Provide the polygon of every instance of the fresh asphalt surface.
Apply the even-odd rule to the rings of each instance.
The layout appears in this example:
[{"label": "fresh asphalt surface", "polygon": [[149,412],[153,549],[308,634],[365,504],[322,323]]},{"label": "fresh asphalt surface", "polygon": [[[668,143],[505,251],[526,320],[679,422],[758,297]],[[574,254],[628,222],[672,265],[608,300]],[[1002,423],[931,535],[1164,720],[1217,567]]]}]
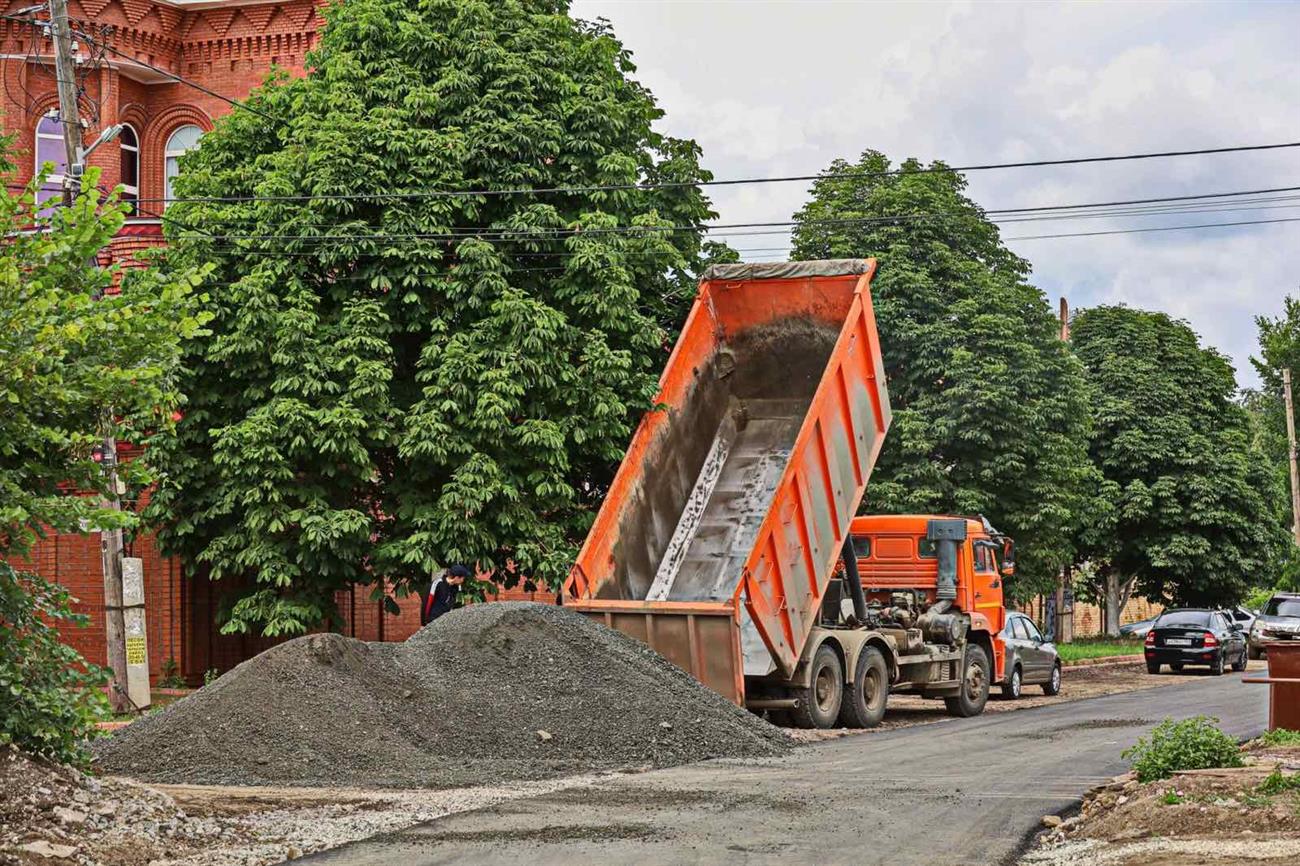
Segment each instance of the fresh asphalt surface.
[{"label": "fresh asphalt surface", "polygon": [[615,778],[592,788],[577,788],[455,815],[308,857],[317,864],[527,864],[531,866],[578,866],[582,864],[919,864],[997,864],[1013,861],[1046,816],[1074,807],[1087,789],[1128,769],[1120,753],[1164,717],[1217,716],[1228,733],[1244,739],[1264,731],[1267,689],[1243,684],[1239,675],[1212,677],[1190,672],[1179,685],[833,740],[798,749],[789,757],[759,761],[717,761]]}]

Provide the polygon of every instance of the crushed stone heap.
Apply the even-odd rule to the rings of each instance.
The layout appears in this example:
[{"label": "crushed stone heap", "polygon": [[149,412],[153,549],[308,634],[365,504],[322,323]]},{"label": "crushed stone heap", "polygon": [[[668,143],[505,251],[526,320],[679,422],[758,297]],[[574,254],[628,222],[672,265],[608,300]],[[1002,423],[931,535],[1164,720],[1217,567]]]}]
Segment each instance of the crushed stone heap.
[{"label": "crushed stone heap", "polygon": [[334,634],[311,635],[278,645],[233,669],[197,693],[94,744],[99,771],[155,782],[254,785],[338,785],[379,787],[448,787],[648,765],[667,766],[717,757],[755,758],[783,754],[791,744],[782,732],[706,688],[642,644],[567,610],[544,605],[502,602],[468,606],[444,616],[401,644],[366,643]]}]

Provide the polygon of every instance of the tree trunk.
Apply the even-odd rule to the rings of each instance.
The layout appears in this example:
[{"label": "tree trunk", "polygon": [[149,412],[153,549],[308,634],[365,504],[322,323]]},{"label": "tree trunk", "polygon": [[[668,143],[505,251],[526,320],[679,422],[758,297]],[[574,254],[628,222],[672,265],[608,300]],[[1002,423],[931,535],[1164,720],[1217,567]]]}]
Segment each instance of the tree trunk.
[{"label": "tree trunk", "polygon": [[1105,616],[1105,634],[1109,637],[1119,637],[1120,618],[1123,610],[1132,594],[1136,579],[1132,578],[1124,579],[1115,569],[1107,569],[1104,576]]}]

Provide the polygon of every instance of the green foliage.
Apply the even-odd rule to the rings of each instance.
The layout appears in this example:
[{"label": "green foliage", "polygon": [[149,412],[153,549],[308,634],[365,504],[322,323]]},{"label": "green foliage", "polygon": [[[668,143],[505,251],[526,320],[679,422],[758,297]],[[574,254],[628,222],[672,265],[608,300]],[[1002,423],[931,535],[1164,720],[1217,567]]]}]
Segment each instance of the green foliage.
[{"label": "green foliage", "polygon": [[[662,115],[606,23],[575,22],[561,0],[353,0],[332,6],[306,79],[273,83],[252,98],[255,105],[290,122],[279,127],[247,111],[229,114],[186,160],[176,188],[181,196],[325,196],[308,200],[175,203],[170,210],[168,267],[212,261],[213,339],[193,348],[182,383],[191,403],[176,433],[150,445],[167,475],[152,504],[165,547],[239,592],[224,629],[273,635],[301,632],[329,617],[335,590],[384,578],[403,595],[448,562],[474,563],[510,583],[520,575],[555,586],[566,574],[639,417],[652,403],[659,371],[694,292],[694,276],[705,259],[727,252],[703,249],[698,225],[713,215],[695,183],[705,177],[695,143],[666,137],[651,127]],[[642,181],[682,183],[671,187],[563,193],[402,195],[422,191],[519,190],[635,184]]]},{"label": "green foliage", "polygon": [[1176,791],[1171,789],[1166,791],[1158,798],[1158,802],[1164,805],[1177,805],[1183,803],[1185,798],[1181,794]]},{"label": "green foliage", "polygon": [[[58,640],[57,628],[84,625],[86,617],[72,614],[67,591],[33,574],[19,574],[2,558],[27,552],[39,535],[50,530],[79,532],[83,521],[95,527],[131,526],[136,515],[104,509],[98,497],[75,495],[76,491],[104,493],[105,479],[90,451],[106,434],[132,443],[168,426],[179,400],[173,379],[182,340],[201,333],[202,317],[194,313],[192,291],[203,269],[178,269],[168,276],[138,270],[122,276],[120,293],[108,293],[119,273],[95,266],[94,258],[123,223],[124,209],[113,197],[102,199],[96,189],[97,171],[85,176],[85,191],[68,207],[37,208],[34,195],[46,179],[40,174],[24,190],[0,193],[0,211],[5,241],[0,253],[0,439],[0,744],[11,743],[33,754],[73,763],[85,760],[82,744],[106,709],[103,674]],[[152,479],[147,462],[135,459],[119,467],[122,481],[137,490]],[[13,168],[0,157],[0,173],[10,176]],[[12,140],[0,136],[0,151],[6,151]]]},{"label": "green foliage", "polygon": [[[1261,378],[1261,390],[1247,395],[1246,405],[1255,423],[1256,441],[1269,467],[1267,492],[1274,503],[1278,523],[1289,533],[1292,527],[1292,510],[1289,485],[1288,448],[1282,378],[1282,370],[1291,369],[1293,373],[1293,389],[1300,394],[1300,299],[1288,296],[1283,301],[1282,314],[1275,318],[1256,316],[1260,354],[1250,360]],[[1288,555],[1276,572],[1261,575],[1260,586],[1300,592],[1300,551],[1288,544]]]},{"label": "green foliage", "polygon": [[1148,737],[1143,737],[1132,747],[1123,753],[1123,757],[1130,759],[1138,781],[1147,782],[1168,778],[1178,771],[1244,766],[1237,741],[1214,726],[1218,719],[1201,716],[1175,722],[1169,718],[1159,724]]},{"label": "green foliage", "polygon": [[180,671],[179,665],[175,658],[168,658],[162,663],[160,671],[159,687],[169,689],[182,689],[186,687],[186,682]]},{"label": "green foliage", "polygon": [[[86,189],[70,207],[52,207],[43,216],[35,203],[35,192],[45,178],[40,176],[21,191],[0,193],[0,217],[6,242],[0,252],[0,429],[0,554],[24,552],[44,530],[77,531],[83,520],[99,528],[131,525],[134,515],[104,509],[97,497],[68,495],[67,489],[104,492],[105,478],[90,451],[108,433],[122,441],[139,442],[152,431],[168,428],[179,400],[173,378],[182,340],[200,333],[201,318],[193,312],[192,287],[199,281],[200,269],[182,268],[167,277],[137,269],[124,275],[120,293],[107,294],[118,271],[96,267],[93,260],[123,223],[124,208],[113,198],[103,200],[95,189],[96,171],[86,174]],[[151,480],[147,462],[133,461],[120,466],[120,477],[130,488],[140,489]],[[9,175],[13,168],[0,157],[0,174]],[[12,140],[0,136],[0,152],[8,149]]]},{"label": "green foliage", "polygon": [[1300,745],[1300,731],[1278,728],[1266,732],[1258,738],[1255,742],[1262,745],[1271,747]]},{"label": "green foliage", "polygon": [[1266,796],[1270,796],[1291,791],[1300,791],[1300,774],[1285,774],[1279,769],[1275,769],[1257,787],[1257,792]]},{"label": "green foliage", "polygon": [[210,685],[220,677],[220,672],[214,668],[209,668],[204,672],[203,681],[204,686]]},{"label": "green foliage", "polygon": [[1253,440],[1249,415],[1234,399],[1237,387],[1229,361],[1212,349],[1202,347],[1191,327],[1164,314],[1119,307],[1097,307],[1077,314],[1072,327],[1072,343],[1088,374],[1095,420],[1089,453],[1102,478],[1083,538],[1083,551],[1102,577],[1120,575],[1134,582],[1137,593],[1179,605],[1205,606],[1228,605],[1239,601],[1263,574],[1275,573],[1286,546],[1267,494],[1269,468]]},{"label": "green foliage", "polygon": [[75,650],[60,641],[56,626],[75,627],[84,626],[88,618],[71,612],[71,600],[65,588],[32,574],[21,574],[0,559],[0,745],[12,744],[28,753],[67,763],[83,764],[88,760],[83,744],[96,734],[95,722],[108,717],[108,702],[102,687],[107,679],[103,670],[87,664]]},{"label": "green foliage", "polygon": [[[876,513],[938,512],[979,513],[1016,538],[1019,572],[1012,589],[1022,598],[1050,584],[1060,567],[1074,558],[1073,535],[1083,515],[1089,470],[1085,449],[1088,415],[1081,369],[1059,337],[1059,325],[1044,295],[1027,281],[1031,267],[1001,244],[998,230],[963,192],[966,179],[953,172],[924,172],[916,160],[903,161],[894,175],[887,157],[869,150],[854,164],[837,160],[813,186],[812,200],[797,214],[792,258],[805,259],[877,256],[881,264],[872,290],[894,413],[887,447],[882,451],[865,507]],[[911,214],[943,215],[910,219]]]}]

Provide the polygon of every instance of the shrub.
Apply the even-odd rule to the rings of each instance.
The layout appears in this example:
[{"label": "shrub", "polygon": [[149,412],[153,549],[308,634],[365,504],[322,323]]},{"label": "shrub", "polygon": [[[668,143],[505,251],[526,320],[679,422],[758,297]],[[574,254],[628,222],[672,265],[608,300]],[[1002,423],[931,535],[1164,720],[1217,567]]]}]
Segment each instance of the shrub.
[{"label": "shrub", "polygon": [[1123,753],[1123,757],[1132,759],[1132,767],[1139,781],[1146,782],[1168,778],[1177,771],[1212,768],[1239,767],[1243,765],[1238,742],[1212,724],[1219,720],[1202,716],[1176,722],[1168,718],[1155,728],[1148,737],[1141,738],[1134,746]]},{"label": "shrub", "polygon": [[108,679],[103,669],[89,664],[73,649],[60,641],[55,623],[84,626],[88,618],[72,613],[67,590],[34,574],[20,573],[0,560],[0,745],[12,744],[28,753],[62,762],[84,765],[88,759],[84,743],[96,734],[95,722],[108,716],[108,700],[101,688]]},{"label": "shrub", "polygon": [[1278,728],[1265,733],[1256,740],[1258,744],[1272,747],[1300,745],[1300,731]]}]

